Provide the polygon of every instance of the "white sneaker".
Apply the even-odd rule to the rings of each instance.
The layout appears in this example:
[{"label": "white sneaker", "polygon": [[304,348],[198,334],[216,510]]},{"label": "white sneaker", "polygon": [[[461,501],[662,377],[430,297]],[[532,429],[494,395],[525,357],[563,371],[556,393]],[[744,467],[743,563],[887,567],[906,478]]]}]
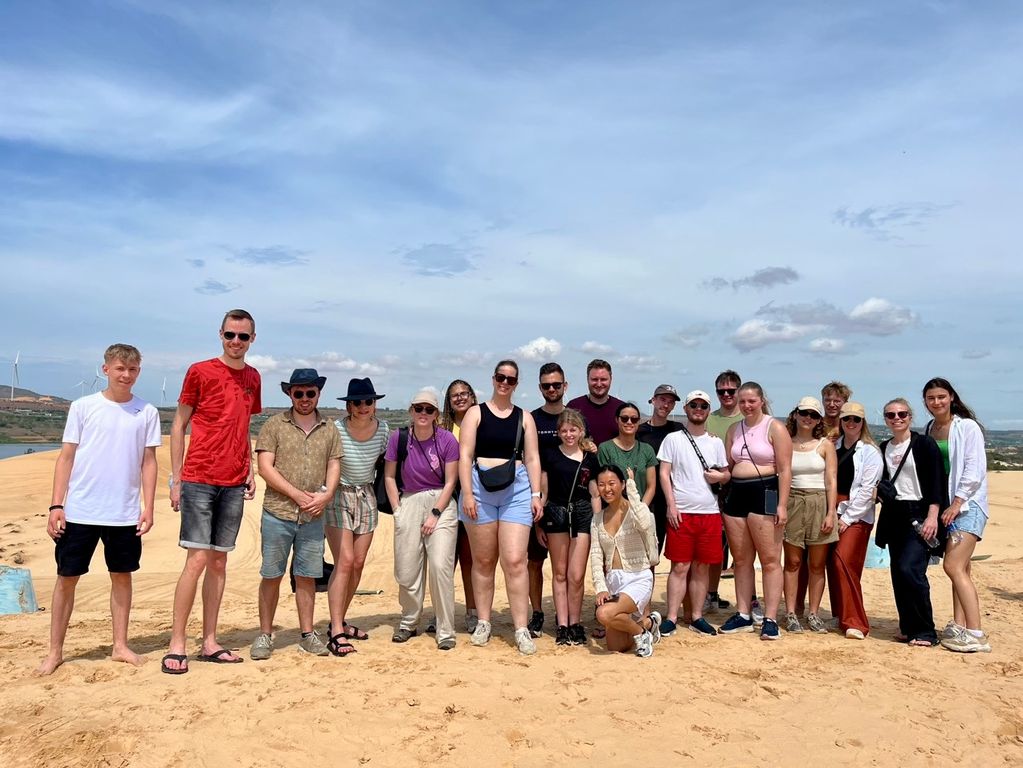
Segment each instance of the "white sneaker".
[{"label": "white sneaker", "polygon": [[751,614],[754,626],[759,626],[763,624],[764,616],[763,608],[761,603],[758,599],[751,602]]},{"label": "white sneaker", "polygon": [[527,627],[520,627],[515,632],[515,641],[520,654],[525,655],[532,655],[536,653],[536,646],[531,636],[530,631]]},{"label": "white sneaker", "polygon": [[640,634],[633,637],[636,645],[635,656],[646,658],[652,656],[653,652],[653,637],[649,631],[645,631]]},{"label": "white sneaker", "polygon": [[950,638],[942,638],[940,642],[943,647],[949,650],[962,653],[991,652],[991,647],[986,634],[979,638],[976,637],[966,629],[961,629],[956,635]]},{"label": "white sneaker", "polygon": [[471,644],[478,646],[486,646],[491,637],[491,622],[483,620],[478,620],[477,626],[470,639]]},{"label": "white sneaker", "polygon": [[845,637],[848,639],[863,640],[865,639],[865,635],[861,630],[854,628],[848,628],[845,633]]},{"label": "white sneaker", "polygon": [[957,624],[954,620],[950,620],[945,626],[940,635],[940,638],[952,638],[965,628]]}]

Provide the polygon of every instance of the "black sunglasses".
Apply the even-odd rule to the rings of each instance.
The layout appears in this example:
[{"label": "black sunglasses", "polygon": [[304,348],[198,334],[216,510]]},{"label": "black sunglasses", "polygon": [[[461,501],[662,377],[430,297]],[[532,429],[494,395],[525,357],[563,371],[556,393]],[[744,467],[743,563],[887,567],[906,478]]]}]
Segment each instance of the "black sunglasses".
[{"label": "black sunglasses", "polygon": [[513,375],[507,375],[500,373],[495,373],[493,378],[497,383],[502,384],[506,383],[510,386],[515,386],[518,382],[518,377]]},{"label": "black sunglasses", "polygon": [[237,337],[241,342],[248,342],[252,337],[252,335],[248,333],[238,333],[231,331],[222,331],[223,338],[228,341],[233,340]]},{"label": "black sunglasses", "polygon": [[629,424],[639,423],[642,417],[638,416],[632,416],[620,415],[618,418],[622,423]]},{"label": "black sunglasses", "polygon": [[305,398],[312,399],[316,398],[319,394],[319,390],[314,389],[312,390],[295,390],[293,389],[289,391],[290,396],[300,400]]},{"label": "black sunglasses", "polygon": [[425,404],[414,404],[413,407],[414,412],[418,414],[424,413],[428,415],[432,415],[437,412],[437,408],[431,405]]},{"label": "black sunglasses", "polygon": [[690,402],[686,407],[695,410],[709,410],[710,405],[701,401]]},{"label": "black sunglasses", "polygon": [[884,417],[889,420],[900,419],[906,419],[909,415],[908,411],[894,411],[890,412],[885,412]]},{"label": "black sunglasses", "polygon": [[549,383],[540,383],[541,389],[546,390],[558,390],[563,388],[565,382],[551,382]]},{"label": "black sunglasses", "polygon": [[356,407],[373,405],[376,401],[373,399],[359,399],[355,400],[351,400],[347,401],[353,406]]},{"label": "black sunglasses", "polygon": [[815,411],[807,409],[801,409],[797,411],[797,415],[801,417],[808,417],[812,418],[816,420],[819,420],[823,417]]},{"label": "black sunglasses", "polygon": [[717,395],[722,396],[732,396],[736,394],[738,388],[717,388],[716,391]]},{"label": "black sunglasses", "polygon": [[859,424],[863,421],[862,417],[857,416],[853,415],[842,416],[841,419],[842,422],[849,422]]}]

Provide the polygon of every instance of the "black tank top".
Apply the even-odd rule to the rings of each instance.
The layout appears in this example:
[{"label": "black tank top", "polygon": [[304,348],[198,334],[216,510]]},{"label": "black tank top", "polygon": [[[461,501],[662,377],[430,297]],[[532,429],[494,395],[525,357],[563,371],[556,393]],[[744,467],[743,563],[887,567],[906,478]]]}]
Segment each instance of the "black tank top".
[{"label": "black tank top", "polygon": [[848,497],[854,477],[854,459],[851,457],[846,458],[848,454],[854,452],[855,446],[847,448],[843,446],[837,450],[838,465],[837,470],[837,484],[836,493]]},{"label": "black tank top", "polygon": [[[477,429],[475,453],[475,457],[496,458],[510,458],[517,438],[516,431],[522,410],[519,406],[514,406],[510,415],[504,418],[498,417],[492,413],[485,403],[480,403],[481,420]],[[515,458],[521,458],[523,440],[519,440],[519,449]]]}]

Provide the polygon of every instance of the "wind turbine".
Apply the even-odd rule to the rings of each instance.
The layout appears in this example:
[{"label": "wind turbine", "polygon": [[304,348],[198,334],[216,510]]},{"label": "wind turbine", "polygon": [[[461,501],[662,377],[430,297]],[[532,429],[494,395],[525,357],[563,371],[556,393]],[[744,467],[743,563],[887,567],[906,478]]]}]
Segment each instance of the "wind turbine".
[{"label": "wind turbine", "polygon": [[12,402],[15,396],[15,387],[19,384],[18,365],[20,358],[20,351],[18,351],[12,366],[12,379],[10,399]]},{"label": "wind turbine", "polygon": [[95,392],[97,383],[101,381],[102,377],[98,365],[95,369],[95,374],[90,386],[90,392]]},{"label": "wind turbine", "polygon": [[166,386],[167,380],[164,376],[161,392],[161,406],[162,408],[165,404]]},{"label": "wind turbine", "polygon": [[86,384],[85,380],[84,379],[82,380],[73,386],[76,388],[81,388],[81,392],[80,396],[84,397],[84,391]]}]

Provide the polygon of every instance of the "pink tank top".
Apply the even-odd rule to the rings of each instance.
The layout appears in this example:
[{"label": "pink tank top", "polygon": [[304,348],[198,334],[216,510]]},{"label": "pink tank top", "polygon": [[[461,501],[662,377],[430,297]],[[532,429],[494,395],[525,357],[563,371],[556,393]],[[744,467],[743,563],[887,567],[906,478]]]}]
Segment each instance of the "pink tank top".
[{"label": "pink tank top", "polygon": [[746,427],[743,421],[737,423],[731,447],[732,458],[735,463],[750,462],[760,466],[775,465],[774,449],[768,438],[770,426],[774,418],[766,415],[756,427]]}]

